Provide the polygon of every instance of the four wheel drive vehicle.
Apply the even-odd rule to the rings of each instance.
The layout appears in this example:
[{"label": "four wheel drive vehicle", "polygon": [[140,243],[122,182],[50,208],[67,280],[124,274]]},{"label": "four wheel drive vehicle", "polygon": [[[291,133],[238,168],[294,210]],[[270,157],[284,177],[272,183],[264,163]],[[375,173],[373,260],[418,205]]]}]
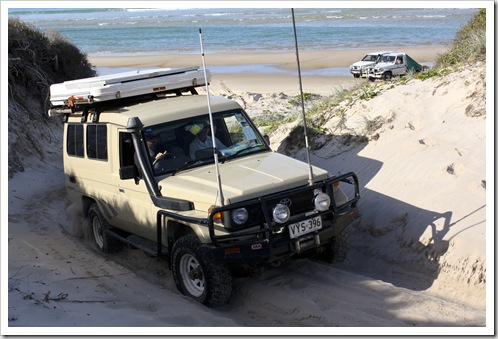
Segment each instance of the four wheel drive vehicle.
[{"label": "four wheel drive vehicle", "polygon": [[362,77],[366,77],[367,73],[366,71],[367,67],[372,66],[379,62],[382,56],[392,52],[386,51],[380,52],[374,52],[366,54],[361,60],[350,65],[350,71],[353,77],[357,78]]},{"label": "four wheel drive vehicle", "polygon": [[374,81],[376,79],[391,80],[392,77],[397,76],[402,76],[409,72],[407,71],[418,72],[423,71],[427,69],[427,66],[419,64],[412,58],[404,53],[388,53],[390,54],[383,55],[380,61],[376,65],[367,67],[367,71],[369,80]]},{"label": "four wheel drive vehicle", "polygon": [[[268,264],[276,265],[289,258],[315,256],[331,261],[344,261],[347,245],[345,229],[358,216],[357,203],[360,197],[357,177],[352,171],[334,178],[326,171],[272,151],[266,137],[262,136],[245,111],[234,101],[225,98],[197,95],[195,88],[202,80],[186,71],[182,76],[191,79],[191,86],[169,90],[155,83],[154,88],[162,88],[161,93],[151,88],[151,96],[131,96],[124,98],[116,93],[120,99],[99,101],[98,94],[105,86],[98,77],[79,81],[79,96],[89,98],[75,105],[73,100],[63,100],[63,105],[51,109],[50,114],[62,114],[64,118],[64,135],[63,158],[67,192],[70,199],[89,220],[95,244],[102,252],[115,252],[124,243],[156,256],[167,256],[178,289],[184,294],[208,306],[220,305],[229,301],[232,291],[232,277],[234,273],[253,272]],[[149,77],[168,79],[169,71],[151,73],[126,81],[147,82]],[[208,132],[216,138],[215,147],[208,143],[204,149],[190,145],[201,145]],[[63,86],[54,86],[53,98],[71,86],[70,81]],[[113,83],[117,92],[120,75],[114,79],[106,79],[104,83]]]}]

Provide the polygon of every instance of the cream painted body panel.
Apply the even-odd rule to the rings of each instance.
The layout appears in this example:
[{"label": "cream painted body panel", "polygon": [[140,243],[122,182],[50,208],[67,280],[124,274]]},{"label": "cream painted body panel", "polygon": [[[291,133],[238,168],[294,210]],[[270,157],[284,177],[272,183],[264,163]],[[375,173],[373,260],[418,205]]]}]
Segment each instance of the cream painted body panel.
[{"label": "cream painted body panel", "polygon": [[[223,194],[225,199],[225,204],[234,203],[251,199],[308,184],[308,165],[298,160],[273,152],[256,154],[219,164]],[[162,195],[193,201],[197,210],[205,211],[217,202],[217,184],[214,164],[184,171],[160,181]],[[321,180],[328,177],[327,171],[314,167],[313,172],[315,180]]]}]

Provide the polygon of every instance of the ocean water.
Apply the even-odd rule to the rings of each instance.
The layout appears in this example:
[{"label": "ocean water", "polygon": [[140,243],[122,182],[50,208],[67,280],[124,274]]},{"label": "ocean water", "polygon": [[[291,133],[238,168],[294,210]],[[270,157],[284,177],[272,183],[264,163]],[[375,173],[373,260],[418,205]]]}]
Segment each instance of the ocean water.
[{"label": "ocean water", "polygon": [[[57,31],[88,55],[113,55],[183,53],[200,53],[199,29],[201,29],[204,49],[208,53],[229,52],[285,51],[294,49],[291,8],[267,9],[248,8],[150,9],[102,9],[33,9],[9,8],[8,17],[17,17],[45,32],[52,30]],[[371,8],[324,8],[314,9],[296,8],[295,17],[300,50],[317,50],[365,48],[375,50],[393,45],[402,46],[445,46],[451,43],[459,29],[469,21],[479,9],[473,8],[397,8],[393,9]]]}]

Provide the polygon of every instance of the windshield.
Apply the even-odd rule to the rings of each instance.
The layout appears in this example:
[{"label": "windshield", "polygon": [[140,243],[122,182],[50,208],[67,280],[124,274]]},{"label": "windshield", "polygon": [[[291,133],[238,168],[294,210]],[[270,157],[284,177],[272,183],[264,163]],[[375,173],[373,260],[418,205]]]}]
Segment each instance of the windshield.
[{"label": "windshield", "polygon": [[271,150],[259,132],[241,109],[227,112],[213,114],[213,126],[211,126],[208,114],[178,121],[148,127],[143,132],[144,139],[147,145],[149,156],[155,175],[173,174],[182,170],[214,162],[213,142],[211,136],[214,129],[215,139],[215,145],[220,162],[222,162],[256,152]]},{"label": "windshield", "polygon": [[365,55],[361,61],[369,61],[374,62],[380,57],[377,55]]}]

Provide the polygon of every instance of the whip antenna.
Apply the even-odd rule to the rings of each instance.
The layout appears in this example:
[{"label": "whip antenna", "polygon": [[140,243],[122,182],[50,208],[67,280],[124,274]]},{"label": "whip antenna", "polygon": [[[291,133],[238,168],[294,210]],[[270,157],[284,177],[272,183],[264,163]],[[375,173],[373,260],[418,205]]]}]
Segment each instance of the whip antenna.
[{"label": "whip antenna", "polygon": [[205,59],[203,46],[202,33],[199,27],[199,35],[201,51],[202,61],[204,74],[205,82],[207,97],[207,102],[209,118],[211,129],[211,135],[216,172],[218,189],[220,202],[220,206],[223,207],[224,205],[224,198],[222,189],[221,178],[219,170],[218,152],[217,151],[216,145],[215,132],[211,108],[209,86],[207,77],[207,73],[205,63]]},{"label": "whip antenna", "polygon": [[305,111],[304,102],[304,98],[302,86],[301,72],[298,48],[297,36],[295,20],[294,14],[294,10],[292,7],[292,16],[294,35],[296,55],[297,64],[299,81],[300,94],[301,98],[301,102],[303,122],[304,132],[305,144],[307,156],[307,161],[309,169],[309,180],[308,178],[309,185],[313,185],[314,181],[313,180],[313,174],[311,162],[309,145],[308,140],[307,131],[307,127]]}]

